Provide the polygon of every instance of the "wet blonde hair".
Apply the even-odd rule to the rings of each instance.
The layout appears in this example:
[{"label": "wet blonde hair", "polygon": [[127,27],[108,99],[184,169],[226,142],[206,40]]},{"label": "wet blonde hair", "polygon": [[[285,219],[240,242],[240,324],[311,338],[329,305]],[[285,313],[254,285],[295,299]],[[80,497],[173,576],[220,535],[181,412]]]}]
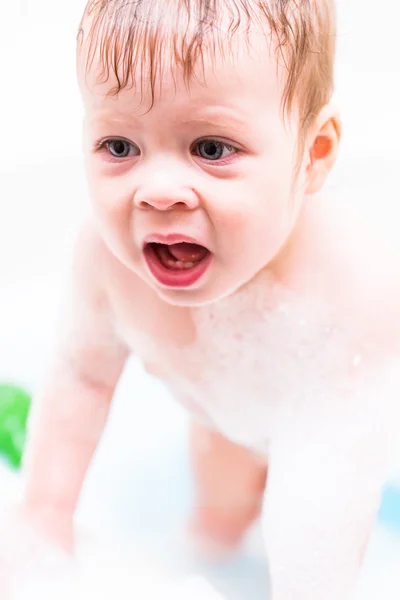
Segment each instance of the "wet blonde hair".
[{"label": "wet blonde hair", "polygon": [[78,49],[85,45],[86,51],[86,70],[90,68],[95,57],[100,58],[101,70],[99,76],[102,81],[107,81],[112,71],[118,84],[108,93],[117,95],[121,90],[133,84],[137,69],[146,74],[146,80],[149,84],[153,104],[157,83],[167,61],[181,68],[186,82],[197,76],[205,54],[223,56],[235,34],[241,35],[243,40],[249,40],[249,33],[253,24],[260,24],[273,45],[278,61],[286,71],[286,79],[282,101],[282,116],[288,116],[296,105],[299,114],[301,130],[305,131],[323,106],[330,100],[333,90],[336,25],[334,0],[89,0],[83,16],[78,36]]}]

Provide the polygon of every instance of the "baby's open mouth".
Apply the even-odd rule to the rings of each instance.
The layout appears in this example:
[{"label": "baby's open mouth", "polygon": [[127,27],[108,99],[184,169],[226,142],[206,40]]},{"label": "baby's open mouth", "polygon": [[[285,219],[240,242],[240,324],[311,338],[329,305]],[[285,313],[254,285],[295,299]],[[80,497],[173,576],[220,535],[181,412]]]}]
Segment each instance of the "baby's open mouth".
[{"label": "baby's open mouth", "polygon": [[184,243],[180,243],[171,245],[161,244],[151,244],[158,258],[165,268],[176,270],[190,269],[203,260],[209,252],[207,249],[202,246],[195,244]]},{"label": "baby's open mouth", "polygon": [[150,243],[144,247],[144,255],[148,266],[153,276],[162,284],[169,287],[188,287],[194,284],[205,272],[210,264],[212,256],[209,250],[203,246],[197,244],[184,242],[174,244]]}]

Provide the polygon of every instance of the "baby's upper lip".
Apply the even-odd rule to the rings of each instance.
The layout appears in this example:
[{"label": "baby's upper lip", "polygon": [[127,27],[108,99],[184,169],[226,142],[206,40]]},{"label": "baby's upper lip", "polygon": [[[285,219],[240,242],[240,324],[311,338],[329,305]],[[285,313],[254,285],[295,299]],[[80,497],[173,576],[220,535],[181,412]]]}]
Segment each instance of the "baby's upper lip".
[{"label": "baby's upper lip", "polygon": [[151,243],[155,243],[167,245],[170,245],[182,243],[195,244],[206,248],[207,246],[197,239],[191,237],[184,234],[178,233],[162,234],[154,233],[145,237],[143,243],[143,247]]}]

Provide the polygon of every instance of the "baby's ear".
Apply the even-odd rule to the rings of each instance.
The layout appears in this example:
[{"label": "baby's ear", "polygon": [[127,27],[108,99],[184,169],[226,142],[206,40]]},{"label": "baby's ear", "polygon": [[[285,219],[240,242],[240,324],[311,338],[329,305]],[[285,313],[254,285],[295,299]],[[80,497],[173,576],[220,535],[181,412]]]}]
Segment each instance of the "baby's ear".
[{"label": "baby's ear", "polygon": [[307,138],[307,151],[308,155],[306,194],[314,194],[322,188],[329,173],[334,165],[336,158],[341,135],[341,122],[337,111],[330,105],[326,105],[320,112],[315,120]]}]

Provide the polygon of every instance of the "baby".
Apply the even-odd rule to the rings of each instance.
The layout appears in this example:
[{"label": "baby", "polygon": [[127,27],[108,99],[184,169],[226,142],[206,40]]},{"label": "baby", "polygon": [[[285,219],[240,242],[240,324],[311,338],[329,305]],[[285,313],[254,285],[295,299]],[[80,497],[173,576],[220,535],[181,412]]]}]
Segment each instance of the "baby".
[{"label": "baby", "polygon": [[72,520],[85,475],[106,423],[114,391],[129,355],[139,356],[150,373],[162,379],[192,416],[191,449],[197,502],[189,527],[192,538],[222,552],[237,547],[251,523],[261,515],[270,567],[271,600],[345,600],[353,592],[388,471],[396,437],[400,384],[400,323],[398,313],[400,286],[398,258],[361,215],[322,193],[336,157],[341,133],[340,119],[331,102],[335,47],[334,0],[91,0],[85,10],[78,38],[77,68],[85,110],[85,160],[94,215],[77,240],[73,285],[55,362],[37,404],[26,462],[27,485],[22,508],[23,515],[64,548],[73,546]]}]

